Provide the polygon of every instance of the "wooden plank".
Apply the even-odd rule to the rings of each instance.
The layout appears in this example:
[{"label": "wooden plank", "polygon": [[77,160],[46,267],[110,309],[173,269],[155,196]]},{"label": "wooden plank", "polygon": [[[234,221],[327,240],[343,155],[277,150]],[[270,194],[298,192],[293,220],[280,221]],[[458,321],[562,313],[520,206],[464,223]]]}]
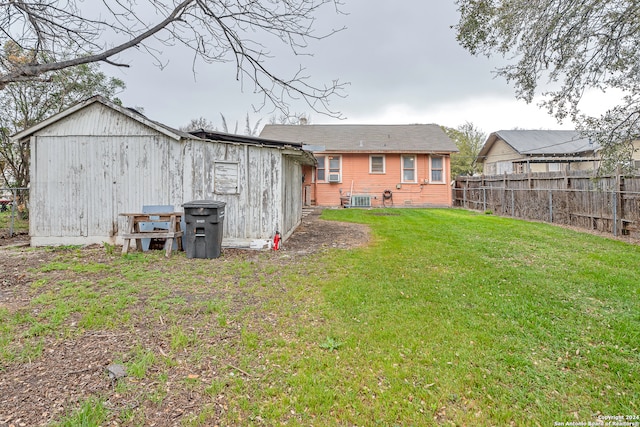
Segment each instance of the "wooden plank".
[{"label": "wooden plank", "polygon": [[[119,215],[127,217],[127,232],[122,234],[123,242],[123,255],[127,253],[129,249],[131,240],[135,240],[137,251],[142,251],[142,239],[147,238],[161,238],[165,239],[165,256],[170,257],[174,239],[177,241],[178,250],[182,250],[182,241],[183,233],[181,229],[180,219],[184,213],[179,212],[171,213],[122,213]],[[140,231],[139,224],[144,222],[160,222],[164,223],[169,222],[169,230],[162,230]]]},{"label": "wooden plank", "polygon": [[183,237],[183,231],[170,232],[150,231],[142,231],[140,232],[122,234],[122,237],[126,239],[132,239],[155,238],[170,238],[172,239],[176,237]]}]

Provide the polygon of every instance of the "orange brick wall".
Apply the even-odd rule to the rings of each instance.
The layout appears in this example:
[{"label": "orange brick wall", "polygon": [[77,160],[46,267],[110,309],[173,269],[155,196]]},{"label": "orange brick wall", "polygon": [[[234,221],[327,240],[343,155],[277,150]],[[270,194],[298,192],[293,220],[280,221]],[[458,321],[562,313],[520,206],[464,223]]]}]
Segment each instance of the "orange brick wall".
[{"label": "orange brick wall", "polygon": [[448,156],[443,156],[445,183],[428,183],[430,172],[429,156],[424,154],[416,154],[416,165],[417,183],[402,183],[401,176],[401,154],[385,154],[385,174],[369,174],[369,153],[365,154],[342,154],[342,181],[338,183],[317,182],[314,175],[315,171],[305,170],[305,186],[310,186],[312,203],[319,206],[341,206],[341,196],[347,197],[353,191],[354,195],[370,195],[372,207],[383,207],[383,192],[389,189],[392,193],[392,199],[384,201],[386,206],[448,206],[452,204],[450,183],[450,160]]}]

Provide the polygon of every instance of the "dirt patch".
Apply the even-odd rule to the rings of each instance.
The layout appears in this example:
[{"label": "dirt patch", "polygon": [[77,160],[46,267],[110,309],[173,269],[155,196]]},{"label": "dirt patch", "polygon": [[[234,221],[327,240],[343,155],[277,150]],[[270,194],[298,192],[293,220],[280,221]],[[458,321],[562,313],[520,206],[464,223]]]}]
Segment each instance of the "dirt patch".
[{"label": "dirt patch", "polygon": [[[179,359],[167,372],[164,387],[154,382],[152,373],[146,378],[129,380],[136,391],[118,390],[104,369],[120,355],[131,354],[134,348],[144,349],[161,356],[171,352],[167,345],[168,324],[161,319],[150,319],[145,314],[145,300],[154,296],[137,294],[139,307],[134,310],[127,329],[88,330],[76,336],[66,337],[46,335],[39,341],[9,343],[26,348],[21,361],[0,363],[0,427],[14,427],[47,425],[78,408],[79,403],[91,396],[106,397],[105,406],[116,414],[142,413],[144,418],[111,419],[109,425],[146,425],[167,426],[180,425],[206,407],[215,414],[211,418],[222,419],[228,405],[223,392],[211,395],[195,391],[187,385],[192,383],[210,384],[220,378],[220,370],[233,370],[247,381],[255,381],[254,377],[237,367],[240,363],[232,358],[215,360],[204,358],[196,364],[185,363]],[[20,311],[27,316],[42,308],[31,304],[35,294],[34,283],[45,276],[49,282],[59,283],[83,279],[70,270],[57,270],[45,273],[36,271],[46,264],[58,260],[62,251],[76,251],[76,256],[85,262],[111,264],[119,257],[119,248],[110,254],[100,246],[51,250],[8,246],[28,243],[28,235],[18,235],[9,239],[0,237],[0,265],[0,309],[13,313]],[[223,249],[222,261],[246,260],[261,262],[295,263],[297,259],[332,248],[349,249],[367,244],[370,230],[364,225],[320,220],[320,209],[306,210],[302,222],[293,235],[284,242],[279,252],[273,251],[260,257],[252,250]],[[207,345],[217,347],[240,341],[241,325],[230,324],[219,334],[193,330],[200,340],[210,341]],[[230,286],[215,292],[228,292],[221,299],[227,298],[235,305],[229,309],[238,312],[251,306],[260,307],[263,301],[239,287]],[[256,309],[256,323],[267,324],[276,320]],[[31,357],[28,353],[29,345],[42,347]],[[162,272],[168,267],[159,260],[156,268]],[[189,320],[195,323],[200,315],[196,311]],[[91,281],[100,280],[100,275],[93,275]],[[191,325],[182,325],[187,331]]]},{"label": "dirt patch", "polygon": [[322,211],[321,209],[310,209],[305,211],[302,221],[292,236],[283,243],[282,250],[302,254],[307,254],[314,253],[329,248],[349,249],[361,246],[365,244],[369,241],[369,227],[362,224],[349,223],[332,221],[326,221],[319,218]]},{"label": "dirt patch", "polygon": [[14,233],[10,236],[8,231],[4,230],[5,231],[0,231],[0,246],[16,245],[29,244],[29,236],[27,232]]}]

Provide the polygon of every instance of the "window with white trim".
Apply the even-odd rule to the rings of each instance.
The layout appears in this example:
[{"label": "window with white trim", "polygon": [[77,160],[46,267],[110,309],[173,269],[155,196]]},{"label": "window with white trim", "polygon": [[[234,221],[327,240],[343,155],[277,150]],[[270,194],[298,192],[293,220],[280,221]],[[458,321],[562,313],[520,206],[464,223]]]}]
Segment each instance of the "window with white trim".
[{"label": "window with white trim", "polygon": [[548,166],[548,171],[551,172],[558,172],[563,171],[567,169],[567,163],[549,163]]},{"label": "window with white trim", "polygon": [[402,177],[402,183],[409,183],[416,182],[416,159],[415,155],[401,155]]},{"label": "window with white trim", "polygon": [[505,173],[514,173],[513,164],[511,161],[499,161],[501,162],[496,162],[496,167],[495,174],[501,175]]},{"label": "window with white trim", "polygon": [[338,183],[342,181],[341,172],[341,156],[317,156],[317,171],[316,175],[319,182],[333,182]]},{"label": "window with white trim", "polygon": [[443,183],[445,178],[444,177],[444,158],[441,156],[430,156],[431,170],[431,177],[430,181],[436,183]]},{"label": "window with white trim", "polygon": [[317,159],[317,166],[316,171],[317,181],[324,182],[325,180],[325,171],[326,173],[325,164],[325,156],[318,156]]},{"label": "window with white trim", "polygon": [[385,156],[383,155],[370,155],[370,173],[373,174],[384,174],[385,172]]}]

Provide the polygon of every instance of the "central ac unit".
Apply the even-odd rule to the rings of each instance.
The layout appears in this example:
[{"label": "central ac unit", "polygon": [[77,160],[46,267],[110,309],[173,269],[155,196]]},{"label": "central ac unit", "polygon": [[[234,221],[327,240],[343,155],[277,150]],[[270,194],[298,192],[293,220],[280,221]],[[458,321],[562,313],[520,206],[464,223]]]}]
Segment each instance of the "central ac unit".
[{"label": "central ac unit", "polygon": [[371,196],[367,195],[355,195],[351,196],[351,207],[371,207]]},{"label": "central ac unit", "polygon": [[329,174],[329,182],[336,183],[340,182],[340,174]]}]

